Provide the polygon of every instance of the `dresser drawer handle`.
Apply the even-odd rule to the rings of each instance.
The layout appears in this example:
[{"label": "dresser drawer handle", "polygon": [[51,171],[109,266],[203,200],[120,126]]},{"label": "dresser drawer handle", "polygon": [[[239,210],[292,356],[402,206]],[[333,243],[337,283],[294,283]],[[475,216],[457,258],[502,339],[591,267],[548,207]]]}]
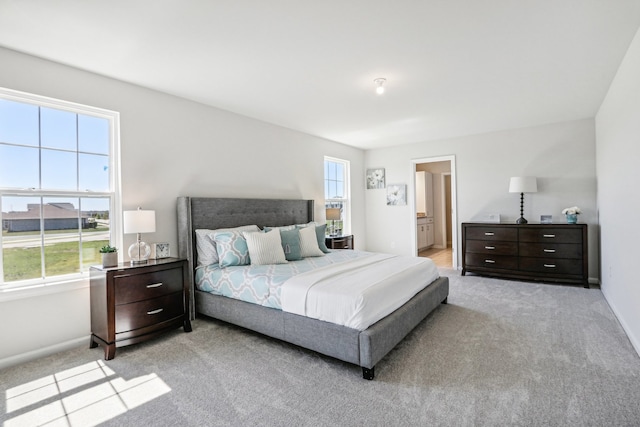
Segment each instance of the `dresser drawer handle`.
[{"label": "dresser drawer handle", "polygon": [[544,267],[547,268],[554,268],[557,266],[553,264],[544,264]]},{"label": "dresser drawer handle", "polygon": [[495,248],[494,246],[485,246],[485,249],[492,250],[496,249]]},{"label": "dresser drawer handle", "polygon": [[555,238],[555,234],[544,234],[543,237],[546,238]]},{"label": "dresser drawer handle", "polygon": [[161,286],[164,284],[161,282],[159,283],[152,284],[145,286],[148,288],[156,288]]},{"label": "dresser drawer handle", "polygon": [[492,232],[485,232],[484,235],[487,236],[494,236],[494,233]]},{"label": "dresser drawer handle", "polygon": [[161,308],[159,309],[158,309],[147,312],[148,315],[152,315],[157,314],[163,311],[163,309]]},{"label": "dresser drawer handle", "polygon": [[554,253],[557,251],[554,249],[543,249],[544,252],[549,253]]},{"label": "dresser drawer handle", "polygon": [[494,260],[486,259],[485,258],[485,263],[495,263],[495,262]]}]

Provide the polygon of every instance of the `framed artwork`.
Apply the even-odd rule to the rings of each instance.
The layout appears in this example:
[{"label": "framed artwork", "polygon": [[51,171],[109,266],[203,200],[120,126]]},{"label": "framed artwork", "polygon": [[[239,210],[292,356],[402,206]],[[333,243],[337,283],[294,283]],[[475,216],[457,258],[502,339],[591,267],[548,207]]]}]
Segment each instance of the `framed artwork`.
[{"label": "framed artwork", "polygon": [[366,189],[381,189],[385,188],[385,168],[373,168],[366,170]]},{"label": "framed artwork", "polygon": [[387,187],[387,206],[398,206],[407,204],[406,192],[407,184],[388,184]]},{"label": "framed artwork", "polygon": [[551,224],[552,222],[552,215],[541,215],[541,221],[540,219],[541,224]]}]

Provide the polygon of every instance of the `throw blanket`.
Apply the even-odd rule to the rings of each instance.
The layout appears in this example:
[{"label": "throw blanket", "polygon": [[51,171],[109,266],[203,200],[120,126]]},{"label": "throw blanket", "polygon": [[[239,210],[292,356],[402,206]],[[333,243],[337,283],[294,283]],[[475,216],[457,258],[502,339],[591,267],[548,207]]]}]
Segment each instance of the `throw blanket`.
[{"label": "throw blanket", "polygon": [[343,263],[327,266],[291,277],[282,285],[281,294],[282,310],[288,312],[346,326],[355,329],[362,330],[396,310],[429,284],[439,277],[438,271],[433,261],[427,258],[404,257],[392,255],[371,253],[367,256]]}]

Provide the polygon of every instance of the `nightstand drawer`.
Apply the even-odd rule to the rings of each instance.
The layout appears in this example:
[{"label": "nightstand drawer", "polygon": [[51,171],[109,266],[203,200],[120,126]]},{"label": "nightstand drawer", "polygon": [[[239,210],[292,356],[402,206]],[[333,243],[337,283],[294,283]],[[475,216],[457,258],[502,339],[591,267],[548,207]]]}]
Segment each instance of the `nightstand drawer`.
[{"label": "nightstand drawer", "polygon": [[153,325],[170,319],[183,316],[184,312],[183,299],[182,291],[160,297],[137,302],[118,306],[115,311],[115,333],[121,333]]},{"label": "nightstand drawer", "polygon": [[535,258],[529,257],[522,257],[520,260],[520,270],[527,271],[552,274],[556,275],[558,274],[581,275],[583,268],[582,260],[572,259]]},{"label": "nightstand drawer", "polygon": [[581,259],[583,256],[582,249],[582,245],[576,244],[565,244],[543,243],[519,243],[519,255],[526,257],[564,258],[577,259]]},{"label": "nightstand drawer", "polygon": [[558,243],[571,243],[582,244],[582,229],[556,228],[524,228],[519,230],[519,241],[522,242]]},{"label": "nightstand drawer", "polygon": [[476,253],[500,255],[517,255],[518,246],[517,242],[501,241],[494,241],[470,240],[466,242],[466,251]]},{"label": "nightstand drawer", "polygon": [[131,274],[114,277],[115,289],[115,304],[118,305],[134,302],[182,291],[183,287],[183,272],[180,267],[171,269],[140,274]]},{"label": "nightstand drawer", "polygon": [[504,269],[506,270],[517,269],[518,265],[518,257],[516,256],[496,255],[472,253],[465,253],[465,264],[469,266],[484,267],[494,269]]},{"label": "nightstand drawer", "polygon": [[505,227],[468,227],[466,230],[466,238],[472,240],[477,240],[492,241],[496,240],[507,241],[518,241],[518,229]]},{"label": "nightstand drawer", "polygon": [[328,249],[354,249],[353,240],[353,235],[346,235],[344,236],[330,236],[325,238],[325,242]]}]

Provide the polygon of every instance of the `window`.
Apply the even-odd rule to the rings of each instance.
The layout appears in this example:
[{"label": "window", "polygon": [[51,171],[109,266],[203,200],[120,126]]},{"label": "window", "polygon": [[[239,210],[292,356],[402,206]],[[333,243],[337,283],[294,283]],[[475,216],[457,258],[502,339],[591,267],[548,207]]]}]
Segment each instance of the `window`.
[{"label": "window", "polygon": [[349,162],[335,158],[325,157],[324,163],[325,175],[325,208],[336,208],[340,209],[340,220],[327,220],[327,235],[334,231],[334,234],[346,234],[350,233],[350,218],[349,177]]},{"label": "window", "polygon": [[2,227],[0,242],[0,290],[63,280],[83,276],[91,265],[101,263],[99,249],[113,241],[114,229],[111,219],[119,202],[116,198],[118,175],[117,167],[118,113],[0,88],[0,216]]}]

